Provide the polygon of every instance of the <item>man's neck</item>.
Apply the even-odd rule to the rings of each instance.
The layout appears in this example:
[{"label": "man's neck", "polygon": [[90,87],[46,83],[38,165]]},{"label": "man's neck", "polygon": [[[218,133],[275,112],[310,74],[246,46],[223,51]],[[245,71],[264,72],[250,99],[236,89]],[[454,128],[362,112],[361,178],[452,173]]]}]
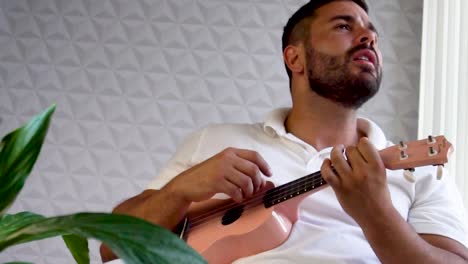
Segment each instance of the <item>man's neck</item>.
[{"label": "man's neck", "polygon": [[293,104],[293,107],[285,122],[286,130],[302,140],[308,143],[319,151],[325,148],[341,144],[348,146],[357,144],[359,138],[363,136],[358,130],[357,123],[357,115],[356,110],[348,109],[321,97],[314,96],[313,100],[302,98],[298,100],[308,100],[305,102],[297,102]]}]

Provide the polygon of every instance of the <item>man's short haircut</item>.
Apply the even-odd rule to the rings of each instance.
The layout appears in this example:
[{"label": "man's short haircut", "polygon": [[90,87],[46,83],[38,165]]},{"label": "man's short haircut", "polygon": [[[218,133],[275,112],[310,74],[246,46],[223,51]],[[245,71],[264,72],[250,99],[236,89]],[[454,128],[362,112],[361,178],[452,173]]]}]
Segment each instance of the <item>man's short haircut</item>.
[{"label": "man's short haircut", "polygon": [[[309,26],[310,24],[308,18],[313,18],[316,10],[322,6],[332,2],[339,1],[352,1],[358,5],[368,13],[368,6],[364,0],[311,0],[296,11],[289,19],[287,23],[284,28],[282,38],[282,51],[284,52],[285,48],[290,44],[305,40],[305,37],[309,35]],[[285,63],[286,70],[288,74],[291,83],[292,73]]]}]

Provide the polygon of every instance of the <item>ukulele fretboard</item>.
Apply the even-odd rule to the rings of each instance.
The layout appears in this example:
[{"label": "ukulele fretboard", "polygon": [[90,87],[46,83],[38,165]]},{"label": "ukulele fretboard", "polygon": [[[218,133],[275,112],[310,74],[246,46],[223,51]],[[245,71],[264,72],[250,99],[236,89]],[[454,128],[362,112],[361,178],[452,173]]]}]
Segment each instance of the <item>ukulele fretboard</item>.
[{"label": "ukulele fretboard", "polygon": [[320,171],[316,172],[296,180],[269,190],[268,190],[263,199],[263,202],[266,209],[272,206],[288,200],[295,197],[307,192],[311,191],[327,183],[322,177]]}]

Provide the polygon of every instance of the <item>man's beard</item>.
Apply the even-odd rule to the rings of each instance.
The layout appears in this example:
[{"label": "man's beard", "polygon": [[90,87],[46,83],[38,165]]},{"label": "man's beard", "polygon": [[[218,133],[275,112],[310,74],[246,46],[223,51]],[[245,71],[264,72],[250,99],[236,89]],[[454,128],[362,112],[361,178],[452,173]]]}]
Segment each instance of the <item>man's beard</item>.
[{"label": "man's beard", "polygon": [[[363,49],[370,49],[366,44],[355,47],[348,51],[344,59],[344,62],[340,62],[340,57],[327,55],[319,52],[310,47],[306,47],[307,57],[307,68],[310,87],[314,92],[321,96],[339,104],[347,108],[357,109],[375,95],[379,89],[381,81],[382,75],[379,61],[375,62],[375,68],[367,65],[360,67],[361,71],[357,75],[351,72],[350,64],[352,63],[352,55],[356,52]],[[363,73],[370,76],[362,76]]]}]

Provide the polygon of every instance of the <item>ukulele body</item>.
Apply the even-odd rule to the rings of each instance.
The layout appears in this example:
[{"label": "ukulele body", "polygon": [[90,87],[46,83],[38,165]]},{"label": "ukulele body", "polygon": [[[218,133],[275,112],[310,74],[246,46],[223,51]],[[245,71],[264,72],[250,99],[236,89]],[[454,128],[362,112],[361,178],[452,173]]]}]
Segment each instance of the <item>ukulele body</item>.
[{"label": "ukulele body", "polygon": [[[203,223],[203,224],[188,229],[187,243],[199,253],[211,264],[228,264],[240,258],[249,256],[269,250],[279,246],[286,241],[289,236],[293,225],[298,219],[298,207],[300,203],[306,196],[312,194],[309,192],[293,198],[283,203],[267,208],[262,204],[258,205],[243,212],[238,219],[231,223],[223,225],[221,217],[216,217]],[[211,211],[233,203],[231,199],[224,200],[212,199],[210,200],[193,204],[189,210],[188,219],[192,219]],[[273,188],[273,183],[268,183],[266,189]]]}]

